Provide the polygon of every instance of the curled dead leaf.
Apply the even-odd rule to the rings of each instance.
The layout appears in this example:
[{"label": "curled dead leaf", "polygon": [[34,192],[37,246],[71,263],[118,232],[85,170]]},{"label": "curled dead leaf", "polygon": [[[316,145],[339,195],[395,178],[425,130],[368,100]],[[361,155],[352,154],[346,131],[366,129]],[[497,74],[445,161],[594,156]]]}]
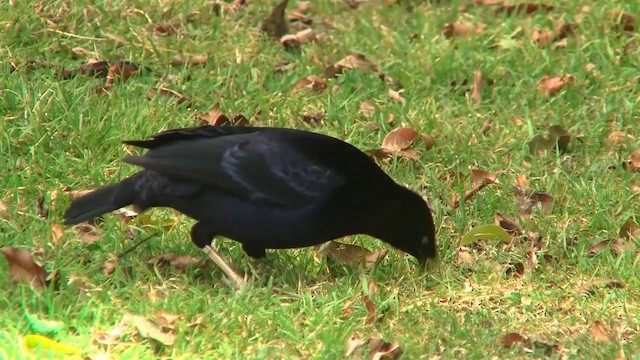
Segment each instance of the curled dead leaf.
[{"label": "curled dead leaf", "polygon": [[388,151],[393,152],[398,152],[410,148],[415,140],[419,134],[415,129],[408,127],[400,127],[402,128],[397,128],[388,133],[383,140],[382,144],[382,148]]},{"label": "curled dead leaf", "polygon": [[592,337],[598,342],[605,343],[611,341],[611,339],[606,328],[604,324],[603,325],[600,321],[596,321],[589,327],[589,331]]},{"label": "curled dead leaf", "polygon": [[504,13],[509,16],[513,14],[518,14],[523,13],[529,15],[533,14],[537,12],[547,12],[553,10],[555,6],[538,3],[520,3],[515,5],[502,5],[495,9],[495,13],[498,14]]},{"label": "curled dead leaf", "polygon": [[[500,184],[496,177],[496,175],[480,169],[471,169],[472,177],[472,184],[471,189],[465,192],[464,199],[466,202],[470,199],[486,186],[493,184]],[[454,209],[459,206],[459,200],[455,194],[452,200],[452,208]]]},{"label": "curled dead leaf", "polygon": [[590,294],[594,293],[596,288],[600,287],[609,288],[614,288],[621,289],[625,288],[624,283],[618,279],[599,279],[589,282],[582,285],[577,288],[576,292],[580,294]]},{"label": "curled dead leaf", "polygon": [[200,263],[200,259],[194,257],[181,255],[177,255],[173,253],[169,253],[155,256],[146,263],[150,264],[155,264],[159,266],[164,266],[168,265],[172,266],[181,271],[185,271],[187,267],[196,264]]},{"label": "curled dead leaf", "polygon": [[395,91],[391,89],[388,89],[387,94],[391,99],[403,105],[406,103],[406,99],[405,99],[401,96],[400,92]]},{"label": "curled dead leaf", "polygon": [[362,346],[367,345],[368,339],[362,339],[358,334],[354,333],[346,339],[345,348],[345,357],[352,357],[364,347]]},{"label": "curled dead leaf", "polygon": [[424,134],[421,134],[421,138],[424,146],[427,151],[431,149],[435,146],[435,140],[433,136],[426,134],[422,133]]},{"label": "curled dead leaf", "polygon": [[14,282],[24,282],[29,283],[36,288],[47,287],[49,274],[40,266],[35,263],[31,254],[27,251],[22,249],[11,247],[2,247],[0,250],[7,260],[9,268],[9,272]]},{"label": "curled dead leaf", "polygon": [[365,295],[363,298],[367,312],[367,318],[365,322],[365,325],[369,326],[373,324],[376,320],[377,316],[376,311],[376,305],[371,301],[369,297]]},{"label": "curled dead leaf", "polygon": [[360,104],[360,108],[359,111],[361,115],[368,118],[369,117],[373,116],[375,112],[375,106],[369,102],[368,101],[364,101]]},{"label": "curled dead leaf", "polygon": [[548,97],[556,94],[562,90],[567,85],[575,82],[576,78],[574,75],[568,74],[560,76],[545,76],[540,79],[537,85],[537,89],[542,96]]},{"label": "curled dead leaf", "polygon": [[327,87],[326,80],[318,76],[314,75],[310,75],[298,81],[294,86],[292,90],[293,93],[296,93],[302,90],[307,90],[316,93],[320,93],[324,91]]},{"label": "curled dead leaf", "polygon": [[387,342],[380,338],[375,338],[373,337],[369,339],[370,360],[397,360],[401,358],[403,351],[399,344],[395,343],[391,343]]},{"label": "curled dead leaf", "polygon": [[519,236],[523,234],[523,231],[517,223],[513,219],[509,218],[502,214],[496,213],[494,219],[495,223],[508,232],[511,236]]},{"label": "curled dead leaf", "polygon": [[631,32],[635,32],[635,26],[636,20],[635,16],[629,13],[618,10],[610,10],[605,13],[606,17],[610,19],[615,24],[614,29],[618,31]]},{"label": "curled dead leaf", "polygon": [[285,47],[293,47],[297,46],[317,40],[317,36],[312,29],[306,29],[293,34],[288,34],[281,37],[280,40],[281,45]]},{"label": "curled dead leaf", "polygon": [[500,344],[505,347],[509,348],[516,344],[522,343],[522,342],[526,341],[526,338],[518,333],[514,332],[504,335],[500,340]]},{"label": "curled dead leaf", "polygon": [[175,327],[175,323],[178,319],[182,317],[182,315],[173,314],[163,310],[155,312],[155,322],[161,327],[165,328],[174,329]]},{"label": "curled dead leaf", "polygon": [[516,198],[520,204],[520,213],[524,215],[531,215],[534,208],[536,208],[537,204],[541,205],[542,212],[546,213],[551,210],[551,206],[553,202],[553,198],[551,195],[541,192],[536,192],[529,188],[525,187],[515,186],[514,191]]},{"label": "curled dead leaf", "polygon": [[482,74],[479,70],[475,70],[473,73],[473,83],[471,91],[470,97],[474,102],[477,105],[481,104],[480,103],[480,95],[482,88]]},{"label": "curled dead leaf", "polygon": [[388,252],[388,249],[382,249],[378,251],[372,252],[367,249],[357,245],[344,243],[335,241],[332,241],[320,247],[318,254],[330,258],[336,259],[341,262],[348,265],[354,265],[363,266],[368,269],[373,267],[385,258]]},{"label": "curled dead leaf", "polygon": [[443,32],[444,36],[448,38],[455,37],[469,37],[484,32],[484,25],[479,23],[478,24],[466,23],[449,23],[444,26]]}]

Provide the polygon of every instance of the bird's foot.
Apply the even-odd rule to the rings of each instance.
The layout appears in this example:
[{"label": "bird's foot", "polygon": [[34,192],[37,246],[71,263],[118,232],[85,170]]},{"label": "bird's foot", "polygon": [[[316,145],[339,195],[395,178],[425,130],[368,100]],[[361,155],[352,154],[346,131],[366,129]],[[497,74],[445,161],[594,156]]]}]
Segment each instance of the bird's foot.
[{"label": "bird's foot", "polygon": [[226,274],[233,284],[238,290],[244,289],[247,285],[247,276],[241,276],[234,267],[230,264],[209,245],[206,245],[202,250],[214,263],[220,267],[222,271]]}]

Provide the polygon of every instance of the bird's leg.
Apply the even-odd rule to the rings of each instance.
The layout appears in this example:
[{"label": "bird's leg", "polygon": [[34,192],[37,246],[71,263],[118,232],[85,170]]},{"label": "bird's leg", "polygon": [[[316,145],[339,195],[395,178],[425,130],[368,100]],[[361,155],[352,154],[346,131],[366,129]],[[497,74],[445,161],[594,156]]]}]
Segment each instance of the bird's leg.
[{"label": "bird's leg", "polygon": [[212,240],[215,235],[215,233],[202,222],[198,222],[191,228],[191,234],[192,242],[206,254],[233,282],[237,289],[242,289],[246,284],[245,279],[241,276],[238,273],[217,251],[215,251],[211,245]]},{"label": "bird's leg", "polygon": [[218,265],[221,269],[233,282],[237,289],[242,289],[246,284],[245,279],[241,276],[238,273],[218,252],[213,249],[211,245],[207,245],[201,250],[212,260]]}]

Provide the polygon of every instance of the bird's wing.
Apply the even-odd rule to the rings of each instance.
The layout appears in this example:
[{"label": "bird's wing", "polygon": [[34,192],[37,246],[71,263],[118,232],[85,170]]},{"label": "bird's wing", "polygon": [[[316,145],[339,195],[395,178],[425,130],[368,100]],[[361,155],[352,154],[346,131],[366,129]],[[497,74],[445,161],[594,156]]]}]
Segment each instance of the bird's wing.
[{"label": "bird's wing", "polygon": [[335,170],[324,165],[316,163],[285,142],[272,140],[261,132],[254,132],[213,138],[199,137],[182,141],[173,141],[160,146],[152,147],[145,155],[128,157],[124,161],[171,176],[215,187],[239,197],[254,201],[277,206],[296,208],[305,206],[325,197],[334,189],[346,180]]}]

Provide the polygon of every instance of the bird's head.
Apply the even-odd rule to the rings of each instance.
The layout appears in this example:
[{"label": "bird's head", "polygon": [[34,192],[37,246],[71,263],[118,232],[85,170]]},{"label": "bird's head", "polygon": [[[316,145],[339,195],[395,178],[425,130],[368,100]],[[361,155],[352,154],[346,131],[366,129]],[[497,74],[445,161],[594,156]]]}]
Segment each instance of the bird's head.
[{"label": "bird's head", "polygon": [[389,198],[382,202],[379,212],[378,223],[374,225],[376,231],[372,235],[394,247],[415,257],[422,266],[427,260],[437,257],[435,231],[435,227],[431,211],[423,198],[410,190],[403,188],[396,196]]}]

